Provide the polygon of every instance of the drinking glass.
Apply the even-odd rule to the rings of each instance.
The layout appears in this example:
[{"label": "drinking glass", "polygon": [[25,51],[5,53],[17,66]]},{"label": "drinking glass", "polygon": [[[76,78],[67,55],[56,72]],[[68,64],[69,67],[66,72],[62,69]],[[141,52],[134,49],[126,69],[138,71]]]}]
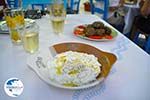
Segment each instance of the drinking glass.
[{"label": "drinking glass", "polygon": [[63,33],[64,29],[64,24],[66,16],[66,10],[65,10],[63,1],[59,0],[55,0],[51,6],[50,7],[50,17],[52,25],[52,26],[54,33],[58,34]]},{"label": "drinking glass", "polygon": [[33,23],[29,25],[26,25],[24,29],[22,28],[18,29],[23,32],[20,33],[22,33],[21,36],[23,42],[23,46],[25,50],[26,51],[30,53],[34,53],[38,50],[39,46],[39,26],[35,23]]},{"label": "drinking glass", "polygon": [[6,22],[9,29],[10,37],[13,43],[16,44],[20,44],[22,42],[21,39],[20,33],[18,32],[18,28],[21,27],[23,28],[25,24],[24,18],[24,14],[22,9],[20,8],[13,8],[11,9],[5,9],[4,12]]}]

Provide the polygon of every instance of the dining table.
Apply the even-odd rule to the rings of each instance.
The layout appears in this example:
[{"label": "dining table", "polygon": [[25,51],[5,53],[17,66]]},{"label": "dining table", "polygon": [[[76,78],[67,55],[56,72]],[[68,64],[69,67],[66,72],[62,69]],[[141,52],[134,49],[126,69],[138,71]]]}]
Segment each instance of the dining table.
[{"label": "dining table", "polygon": [[[64,32],[59,35],[54,33],[51,24],[50,19],[48,15],[44,16],[40,19],[36,19],[35,21],[39,26],[39,50],[35,53],[48,50],[49,47],[55,44],[69,42],[75,42],[84,43],[95,47],[103,51],[112,53],[116,55],[117,61],[113,65],[109,74],[105,80],[96,86],[84,89],[76,90],[60,89],[62,88],[54,87],[46,83],[27,65],[27,59],[31,56],[35,54],[26,53],[22,45],[16,45],[12,44],[10,38],[8,34],[0,34],[0,100],[150,100],[150,55],[148,54],[134,43],[101,18],[95,15],[72,14],[74,15],[67,15],[66,18],[64,28]],[[114,39],[106,41],[92,41],[88,40],[78,37],[73,34],[74,28],[79,25],[90,24],[95,21],[100,21],[117,32],[117,36]],[[6,80],[10,78],[14,78],[15,77],[21,80],[24,86],[22,94],[17,97],[11,97],[6,94],[4,90],[4,85]]]}]

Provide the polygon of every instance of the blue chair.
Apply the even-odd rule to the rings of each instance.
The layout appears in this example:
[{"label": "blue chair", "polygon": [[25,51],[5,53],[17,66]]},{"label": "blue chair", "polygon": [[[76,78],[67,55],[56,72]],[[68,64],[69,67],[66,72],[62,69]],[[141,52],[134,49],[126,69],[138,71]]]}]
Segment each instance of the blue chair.
[{"label": "blue chair", "polygon": [[[43,2],[35,3],[30,4],[32,5],[32,8],[34,11],[36,6],[41,7],[41,10],[45,10],[46,6],[51,4],[52,2],[50,0],[49,2],[45,3],[47,2],[41,3]],[[64,6],[66,10],[67,7],[67,0],[62,0],[64,1]]]},{"label": "blue chair", "polygon": [[[70,2],[69,3],[67,3],[67,14],[78,14],[79,13],[80,0],[70,0]],[[70,4],[69,3],[70,3]]]},{"label": "blue chair", "polygon": [[75,6],[76,6],[76,9],[75,9],[77,12],[78,13],[79,12],[80,0],[71,0],[71,8],[73,11]]},{"label": "blue chair", "polygon": [[8,7],[10,8],[14,8],[21,7],[21,0],[7,0]]},{"label": "blue chair", "polygon": [[32,10],[36,10],[35,9],[36,6],[41,7],[41,10],[44,10],[45,8],[45,4],[39,4],[41,3],[37,4],[32,4]]},{"label": "blue chair", "polygon": [[147,41],[144,46],[145,51],[150,54],[150,36],[149,34]]},{"label": "blue chair", "polygon": [[109,8],[108,10],[109,6],[109,0],[95,0],[98,2],[103,2],[104,4],[104,8],[96,7],[95,6],[93,2],[93,0],[90,0],[91,8],[91,13],[94,14],[95,12],[101,14],[103,14],[103,19],[106,20],[107,20],[108,12]]},{"label": "blue chair", "polygon": [[140,31],[139,29],[135,34],[133,41],[134,42],[138,45],[148,53],[150,54],[150,35],[146,34],[145,35],[146,38],[144,39],[140,39],[139,35],[144,32]]},{"label": "blue chair", "polygon": [[135,43],[144,49],[144,45],[146,41],[146,39],[140,38],[140,36],[139,38],[140,34],[144,33],[138,30],[135,34],[133,41]]}]

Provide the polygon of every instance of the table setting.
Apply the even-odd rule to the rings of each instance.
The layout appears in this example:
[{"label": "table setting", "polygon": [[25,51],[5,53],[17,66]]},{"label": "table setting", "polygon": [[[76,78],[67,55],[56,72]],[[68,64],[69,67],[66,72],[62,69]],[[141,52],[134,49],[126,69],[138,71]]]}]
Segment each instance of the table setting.
[{"label": "table setting", "polygon": [[[82,14],[66,15],[63,5],[59,2],[50,7],[50,15],[44,16],[40,19],[33,20],[29,19],[24,20],[23,26],[16,25],[17,27],[17,31],[20,37],[21,42],[19,44],[14,42],[12,37],[7,34],[0,34],[0,50],[1,48],[0,57],[0,94],[0,100],[19,100],[23,99],[36,100],[47,100],[51,99],[60,100],[105,100],[149,100],[150,98],[150,85],[149,87],[150,81],[149,75],[150,71],[150,56],[144,51],[112,26],[102,19],[95,15],[84,15]],[[5,92],[3,88],[6,80],[10,78],[16,78],[22,81],[24,88],[21,94],[17,94],[20,96],[15,96],[15,98],[8,96]],[[1,26],[0,24],[0,29],[9,30],[10,34],[12,34],[9,28],[15,28],[9,24],[7,19]],[[5,24],[5,28],[1,27]],[[30,36],[35,36],[31,38]]]}]

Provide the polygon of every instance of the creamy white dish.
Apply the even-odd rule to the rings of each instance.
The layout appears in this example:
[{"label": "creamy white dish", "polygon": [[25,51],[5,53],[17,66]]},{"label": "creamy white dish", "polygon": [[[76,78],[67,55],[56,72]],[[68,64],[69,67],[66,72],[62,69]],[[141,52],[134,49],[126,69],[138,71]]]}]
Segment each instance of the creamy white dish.
[{"label": "creamy white dish", "polygon": [[69,86],[73,87],[78,86],[84,85],[96,80],[97,80],[96,78],[101,72],[101,65],[98,61],[98,58],[93,55],[84,53],[69,51],[62,53],[55,56],[52,60],[48,62],[49,73],[50,77],[49,75],[50,80],[54,81],[62,85]]}]

